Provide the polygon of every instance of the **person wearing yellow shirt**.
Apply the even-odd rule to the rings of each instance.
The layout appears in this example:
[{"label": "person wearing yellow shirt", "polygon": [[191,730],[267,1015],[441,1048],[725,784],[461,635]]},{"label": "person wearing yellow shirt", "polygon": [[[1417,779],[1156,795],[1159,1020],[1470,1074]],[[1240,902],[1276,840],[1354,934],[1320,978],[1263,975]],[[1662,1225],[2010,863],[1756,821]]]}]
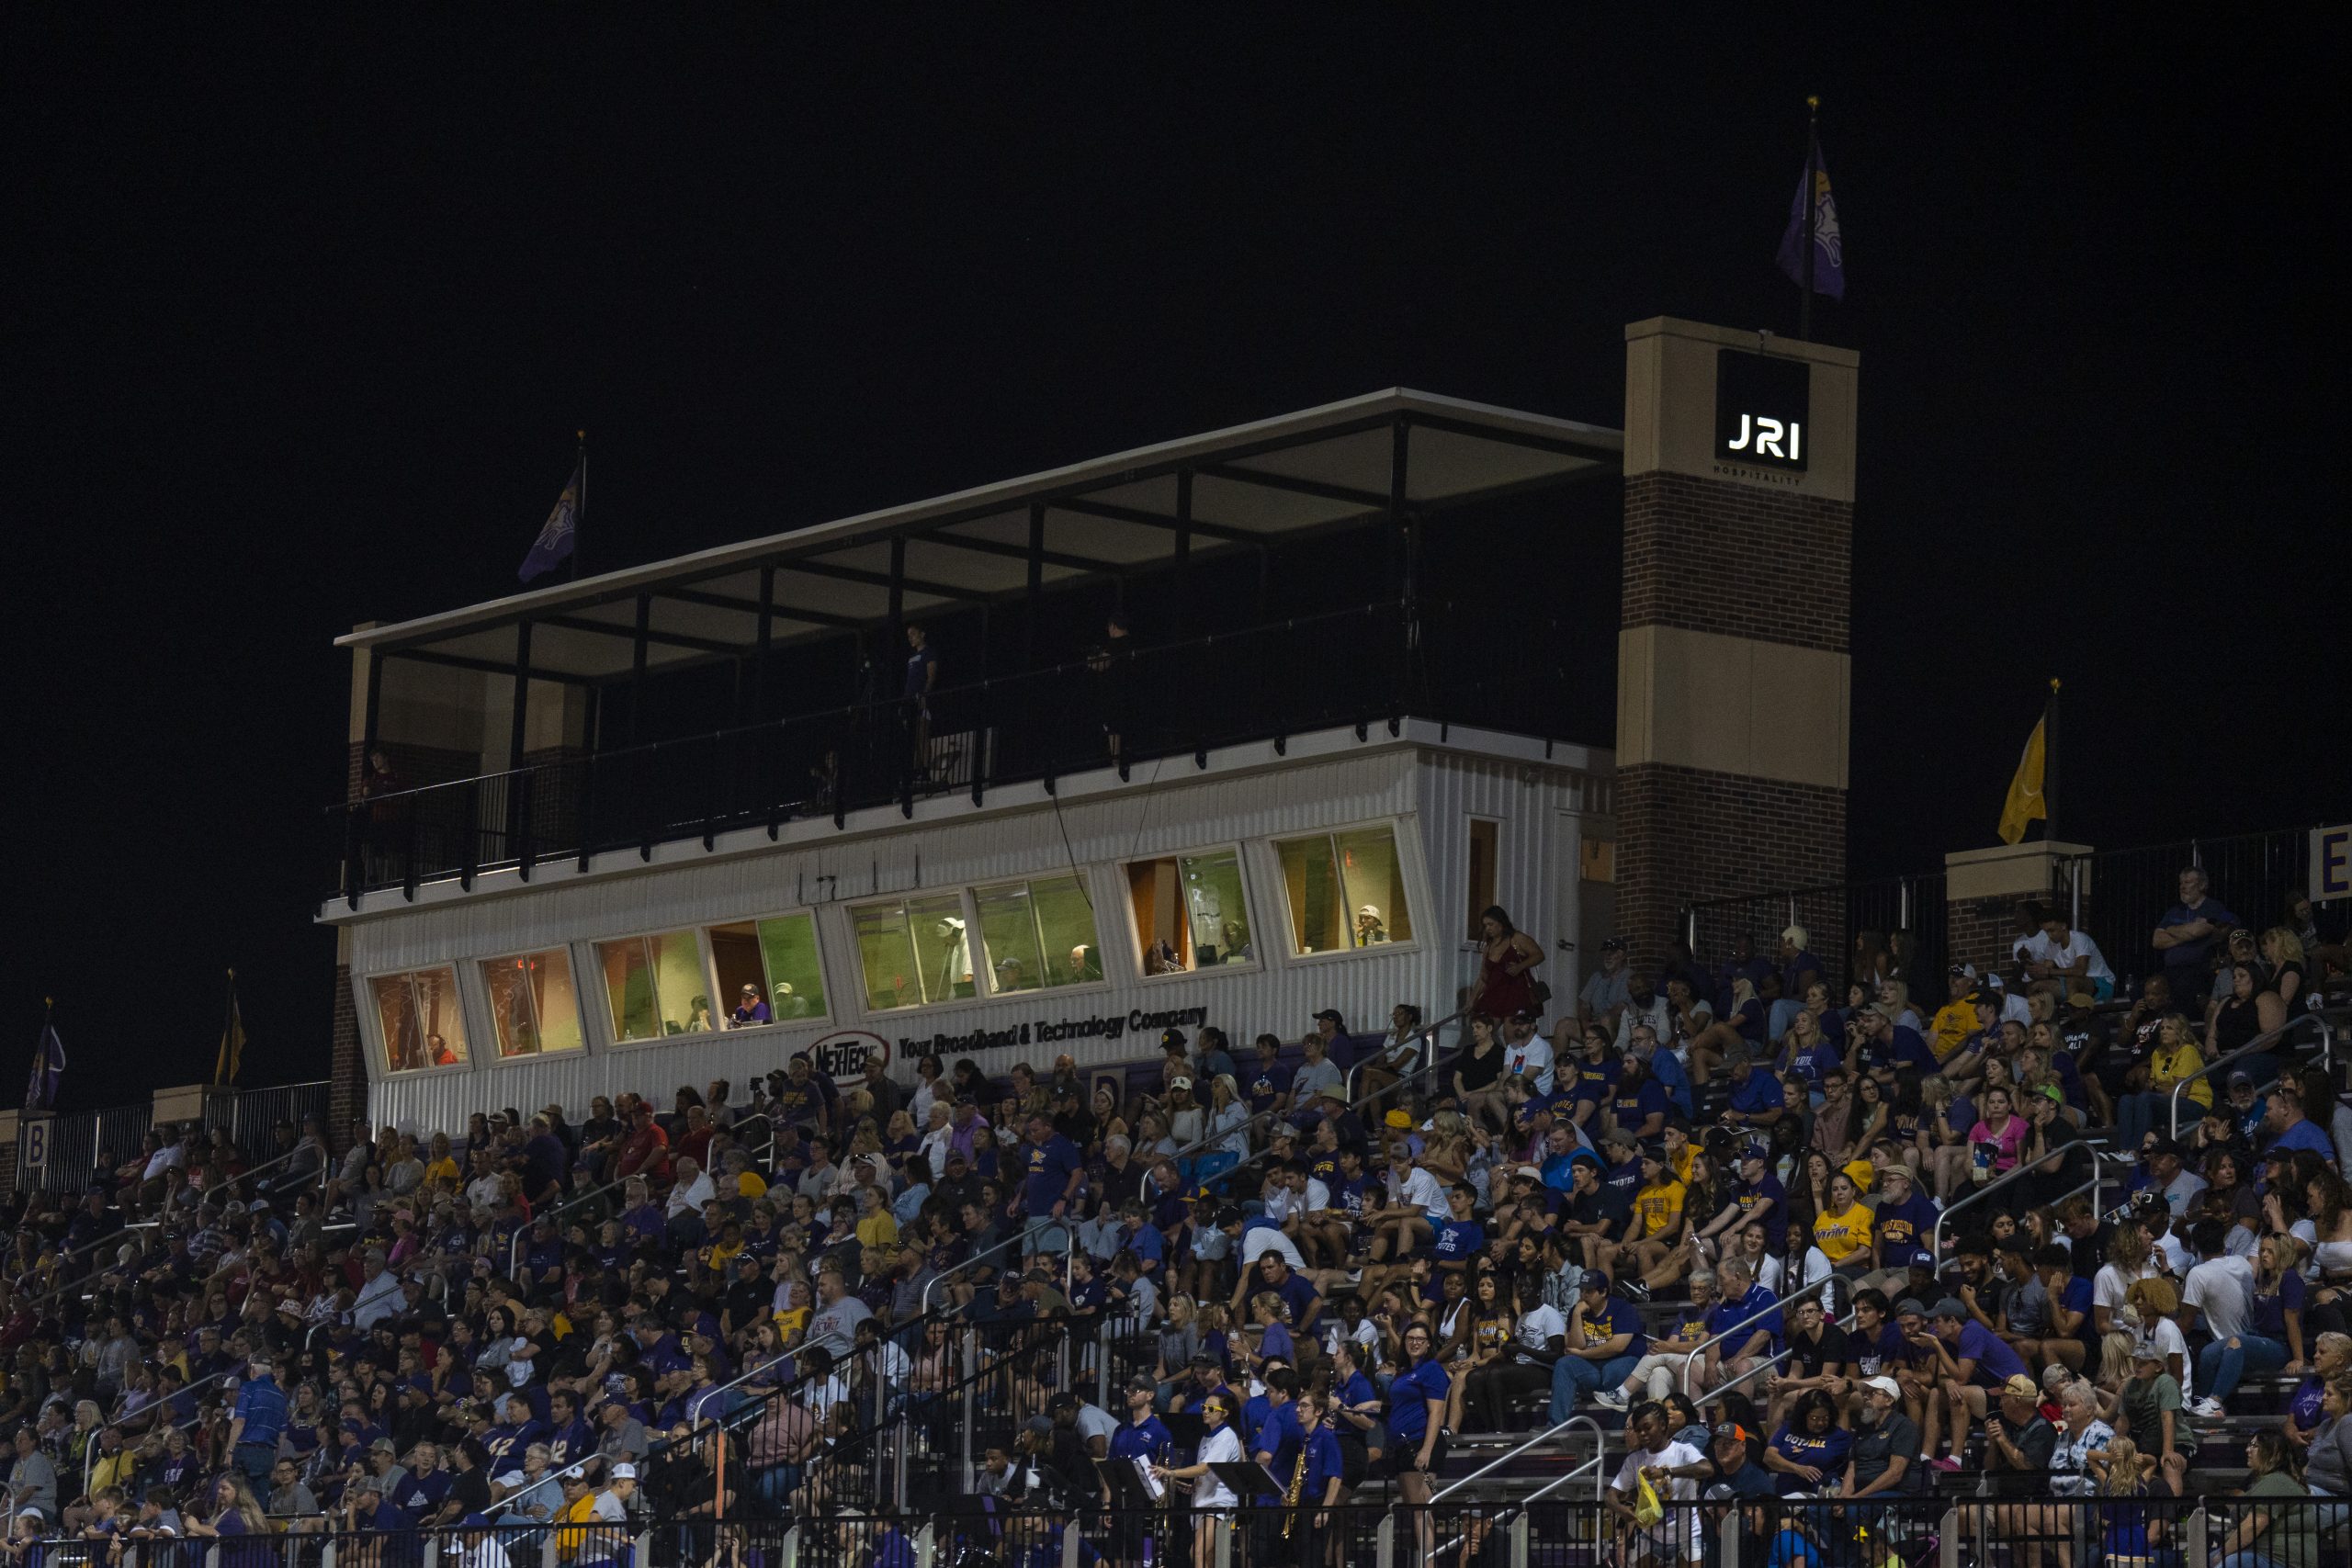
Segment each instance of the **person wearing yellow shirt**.
[{"label": "person wearing yellow shirt", "polygon": [[1663,1142],[1668,1168],[1675,1180],[1688,1186],[1690,1179],[1693,1162],[1698,1151],[1690,1141],[1687,1128],[1677,1122],[1670,1122],[1664,1131]]},{"label": "person wearing yellow shirt", "polygon": [[1872,1212],[1860,1202],[1854,1179],[1842,1170],[1830,1178],[1827,1201],[1814,1221],[1812,1243],[1806,1253],[1804,1283],[1810,1285],[1834,1274],[1854,1279],[1871,1272],[1874,1265],[1874,1223]]},{"label": "person wearing yellow shirt", "polygon": [[1685,1211],[1687,1190],[1675,1177],[1665,1151],[1654,1145],[1645,1148],[1640,1156],[1640,1189],[1636,1191],[1623,1243],[1616,1249],[1612,1266],[1620,1289],[1637,1299],[1645,1299],[1650,1291],[1679,1279],[1686,1264],[1670,1258],[1687,1232]]},{"label": "person wearing yellow shirt", "polygon": [[1928,1043],[1939,1064],[1947,1062],[1979,1027],[1979,1019],[1972,998],[1976,979],[1968,965],[1952,964],[1948,971],[1949,1001],[1934,1014],[1929,1026]]},{"label": "person wearing yellow shirt", "polygon": [[2118,1148],[2138,1151],[2151,1127],[2169,1132],[2173,1089],[2184,1080],[2189,1080],[2182,1092],[2184,1126],[2212,1106],[2213,1093],[2210,1077],[2192,1077],[2206,1066],[2193,1029],[2185,1015],[2175,1012],[2162,1017],[2148,1061],[2146,1091],[2124,1094],[2117,1103]]},{"label": "person wearing yellow shirt", "polygon": [[867,1187],[861,1190],[860,1201],[861,1212],[855,1226],[855,1234],[862,1246],[872,1247],[895,1247],[899,1238],[899,1229],[894,1215],[881,1201],[882,1196],[878,1189]]}]

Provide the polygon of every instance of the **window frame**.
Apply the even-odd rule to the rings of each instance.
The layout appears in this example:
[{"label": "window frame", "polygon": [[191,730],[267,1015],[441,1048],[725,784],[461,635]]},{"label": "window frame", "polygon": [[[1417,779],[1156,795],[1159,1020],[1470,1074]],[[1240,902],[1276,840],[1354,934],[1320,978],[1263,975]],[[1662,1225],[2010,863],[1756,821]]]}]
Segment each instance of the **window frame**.
[{"label": "window frame", "polygon": [[[436,962],[411,964],[352,976],[365,1039],[379,1081],[412,1081],[435,1076],[471,1072],[477,1069],[478,1057],[474,1048],[475,1021],[472,1000],[467,994],[467,960],[454,958]],[[397,1069],[390,1065],[389,1041],[385,1036],[374,990],[377,980],[413,976],[438,969],[448,969],[452,977],[451,990],[467,1032],[466,1059],[451,1064]]]},{"label": "window frame", "polygon": [[[1247,841],[1238,840],[1215,841],[1196,847],[1121,858],[1115,863],[1121,881],[1120,891],[1126,907],[1125,922],[1129,937],[1129,954],[1135,977],[1143,984],[1163,984],[1229,973],[1239,975],[1261,971],[1266,967],[1259,935],[1262,930],[1257,901],[1252,892]],[[1132,885],[1127,874],[1130,866],[1164,861],[1177,862],[1224,852],[1232,853],[1254,956],[1238,963],[1221,963],[1209,971],[1196,967],[1152,975],[1144,973],[1144,945],[1133,908]]]},{"label": "window frame", "polygon": [[[582,970],[574,944],[568,942],[473,959],[474,979],[481,989],[484,1017],[489,1021],[493,1048],[498,1035],[493,998],[486,971],[488,966],[543,953],[562,951],[571,967],[575,1006],[579,1010],[581,1043],[576,1049],[541,1050],[509,1056],[494,1049],[492,1059],[484,1065],[491,1069],[550,1058],[570,1060],[592,1053],[594,1033],[589,1025],[589,1010],[579,995]],[[535,1015],[534,1030],[540,1026]]]},{"label": "window frame", "polygon": [[[979,904],[982,895],[1017,886],[1027,896],[1032,929],[1037,935],[1041,965],[1046,954],[1042,927],[1037,916],[1035,886],[1038,881],[1071,880],[1078,884],[1094,919],[1093,946],[1099,957],[1102,953],[1100,903],[1091,875],[1093,863],[1081,863],[1080,868],[999,879],[969,886],[963,889],[969,911],[967,930],[978,931],[983,959],[989,957],[985,927],[979,924]],[[994,989],[994,963],[975,963],[976,1000],[1003,1000],[1053,995],[1081,994],[1110,988],[1113,983],[1107,963],[1101,979],[1081,981],[1057,987],[1041,986],[1003,993]],[[978,988],[983,968],[986,972],[985,989]],[[893,1010],[902,1013],[911,1010]]]},{"label": "window frame", "polygon": [[[847,938],[855,971],[855,985],[860,1020],[903,1018],[922,1012],[964,1007],[1000,998],[992,990],[984,989],[979,972],[982,966],[976,959],[973,997],[950,997],[935,1000],[926,998],[906,1007],[878,1009],[873,1006],[866,980],[863,948],[856,920],[859,911],[892,906],[903,912],[909,903],[944,898],[949,889],[910,889],[893,895],[844,903],[842,908],[847,925]],[[978,940],[978,910],[969,886],[952,889],[961,908],[967,944]],[[919,963],[921,957],[910,924],[907,933],[912,953]],[[1031,994],[1018,992],[1006,994],[1008,998]]]},{"label": "window frame", "polygon": [[[714,994],[714,1034],[721,1037],[754,1034],[763,1030],[797,1026],[830,1025],[835,1017],[836,977],[826,962],[822,929],[817,908],[802,906],[743,917],[706,921],[695,928],[698,932]],[[765,950],[757,934],[761,922],[795,918],[806,919],[826,1004],[823,1010],[814,1015],[786,1020],[775,1017],[775,977],[768,974]],[[735,1028],[718,1016],[716,1003],[717,996],[718,978],[708,933],[718,926],[751,925],[755,947],[759,948],[764,991],[763,998],[772,1010],[769,1022]]]},{"label": "window frame", "polygon": [[[729,1032],[719,1026],[716,1003],[717,983],[704,925],[697,923],[683,927],[659,927],[586,939],[583,944],[594,964],[595,987],[604,1003],[602,1021],[609,1048],[619,1052],[691,1041],[716,1040]],[[707,997],[712,998],[712,1026],[708,1031],[662,1033],[645,1039],[624,1039],[620,1019],[614,1016],[610,985],[606,979],[601,950],[605,945],[626,942],[645,942],[684,933],[692,936],[696,945],[697,963]],[[657,976],[654,994],[657,1015],[661,1011]]]},{"label": "window frame", "polygon": [[1285,963],[1306,964],[1374,958],[1385,953],[1418,953],[1428,945],[1423,917],[1414,916],[1414,936],[1405,940],[1393,939],[1372,949],[1352,945],[1314,953],[1299,953],[1297,946],[1298,925],[1290,908],[1287,880],[1282,869],[1281,845],[1321,836],[1332,843],[1334,874],[1343,912],[1349,908],[1347,891],[1338,864],[1336,840],[1340,835],[1386,828],[1396,849],[1398,873],[1413,905],[1425,913],[1430,908],[1426,868],[1421,861],[1419,836],[1410,829],[1411,818],[1387,817],[1344,822],[1312,830],[1269,834],[1262,841],[1272,861],[1276,897],[1281,903]]}]

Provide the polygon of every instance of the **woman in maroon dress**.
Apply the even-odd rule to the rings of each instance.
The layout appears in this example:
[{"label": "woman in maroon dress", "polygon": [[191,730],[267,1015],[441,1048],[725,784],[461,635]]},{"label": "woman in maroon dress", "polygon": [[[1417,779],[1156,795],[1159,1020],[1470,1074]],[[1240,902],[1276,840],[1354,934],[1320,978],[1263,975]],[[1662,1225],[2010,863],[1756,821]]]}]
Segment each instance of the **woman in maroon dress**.
[{"label": "woman in maroon dress", "polygon": [[1469,999],[1469,1010],[1494,1019],[1507,1019],[1521,1011],[1540,1012],[1529,972],[1544,960],[1543,950],[1531,937],[1514,928],[1507,913],[1498,906],[1489,906],[1480,918],[1485,947],[1479,980]]}]

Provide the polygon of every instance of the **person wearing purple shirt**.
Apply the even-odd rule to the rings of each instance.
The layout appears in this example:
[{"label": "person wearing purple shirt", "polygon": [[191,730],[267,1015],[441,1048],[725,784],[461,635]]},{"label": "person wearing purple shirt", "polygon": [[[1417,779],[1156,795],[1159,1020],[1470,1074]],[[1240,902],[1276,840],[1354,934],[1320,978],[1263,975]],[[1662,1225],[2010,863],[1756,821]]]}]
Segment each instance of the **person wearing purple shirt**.
[{"label": "person wearing purple shirt", "polygon": [[1930,1315],[1934,1332],[1955,1364],[1954,1374],[1940,1381],[1950,1413],[1951,1456],[1934,1461],[1936,1467],[1950,1472],[1961,1469],[1971,1419],[1981,1421],[1986,1417],[1989,1398],[2013,1377],[2030,1377],[2018,1354],[1992,1330],[1977,1320],[1959,1299],[1947,1297],[1936,1303]]},{"label": "person wearing purple shirt", "polygon": [[762,998],[758,985],[747,983],[741,987],[739,1003],[729,1015],[729,1027],[738,1028],[767,1023],[772,1016],[768,1004]]},{"label": "person wearing purple shirt", "polygon": [[1008,1213],[1024,1218],[1024,1254],[1063,1250],[1069,1247],[1069,1230],[1064,1221],[1083,1175],[1083,1156],[1072,1140],[1054,1132],[1047,1117],[1034,1114],[1029,1121],[1027,1143],[1023,1150],[1024,1175],[1022,1192],[1008,1207]]}]

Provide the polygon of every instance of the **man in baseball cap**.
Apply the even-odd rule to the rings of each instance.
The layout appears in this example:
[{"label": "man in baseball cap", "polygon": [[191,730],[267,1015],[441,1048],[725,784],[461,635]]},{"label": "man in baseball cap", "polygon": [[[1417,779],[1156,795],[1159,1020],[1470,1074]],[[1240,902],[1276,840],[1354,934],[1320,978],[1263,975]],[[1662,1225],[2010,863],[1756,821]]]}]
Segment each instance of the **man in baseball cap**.
[{"label": "man in baseball cap", "polygon": [[[1953,1375],[1941,1379],[1941,1390],[1950,1411],[1950,1456],[1933,1461],[1937,1467],[1948,1472],[1960,1470],[1971,1421],[1986,1419],[1989,1400],[2013,1378],[2025,1376],[2029,1400],[2034,1395],[2030,1376],[2016,1352],[1956,1297],[1945,1297],[1933,1306],[1930,1315],[1934,1332],[1956,1365]],[[1931,1435],[1922,1446],[1925,1452],[1934,1440]]]},{"label": "man in baseball cap", "polygon": [[1860,1382],[1857,1426],[1849,1453],[1856,1499],[1909,1490],[1906,1480],[1919,1461],[1922,1442],[1919,1428],[1904,1411],[1901,1385],[1892,1377],[1875,1376]]},{"label": "man in baseball cap", "polygon": [[2040,1412],[2040,1386],[2031,1376],[2021,1371],[2004,1379],[1999,1391],[1998,1413],[1986,1420],[1985,1469],[1992,1473],[1995,1492],[2003,1495],[2026,1495],[2047,1491],[2049,1465],[2057,1442],[2056,1429]]}]

